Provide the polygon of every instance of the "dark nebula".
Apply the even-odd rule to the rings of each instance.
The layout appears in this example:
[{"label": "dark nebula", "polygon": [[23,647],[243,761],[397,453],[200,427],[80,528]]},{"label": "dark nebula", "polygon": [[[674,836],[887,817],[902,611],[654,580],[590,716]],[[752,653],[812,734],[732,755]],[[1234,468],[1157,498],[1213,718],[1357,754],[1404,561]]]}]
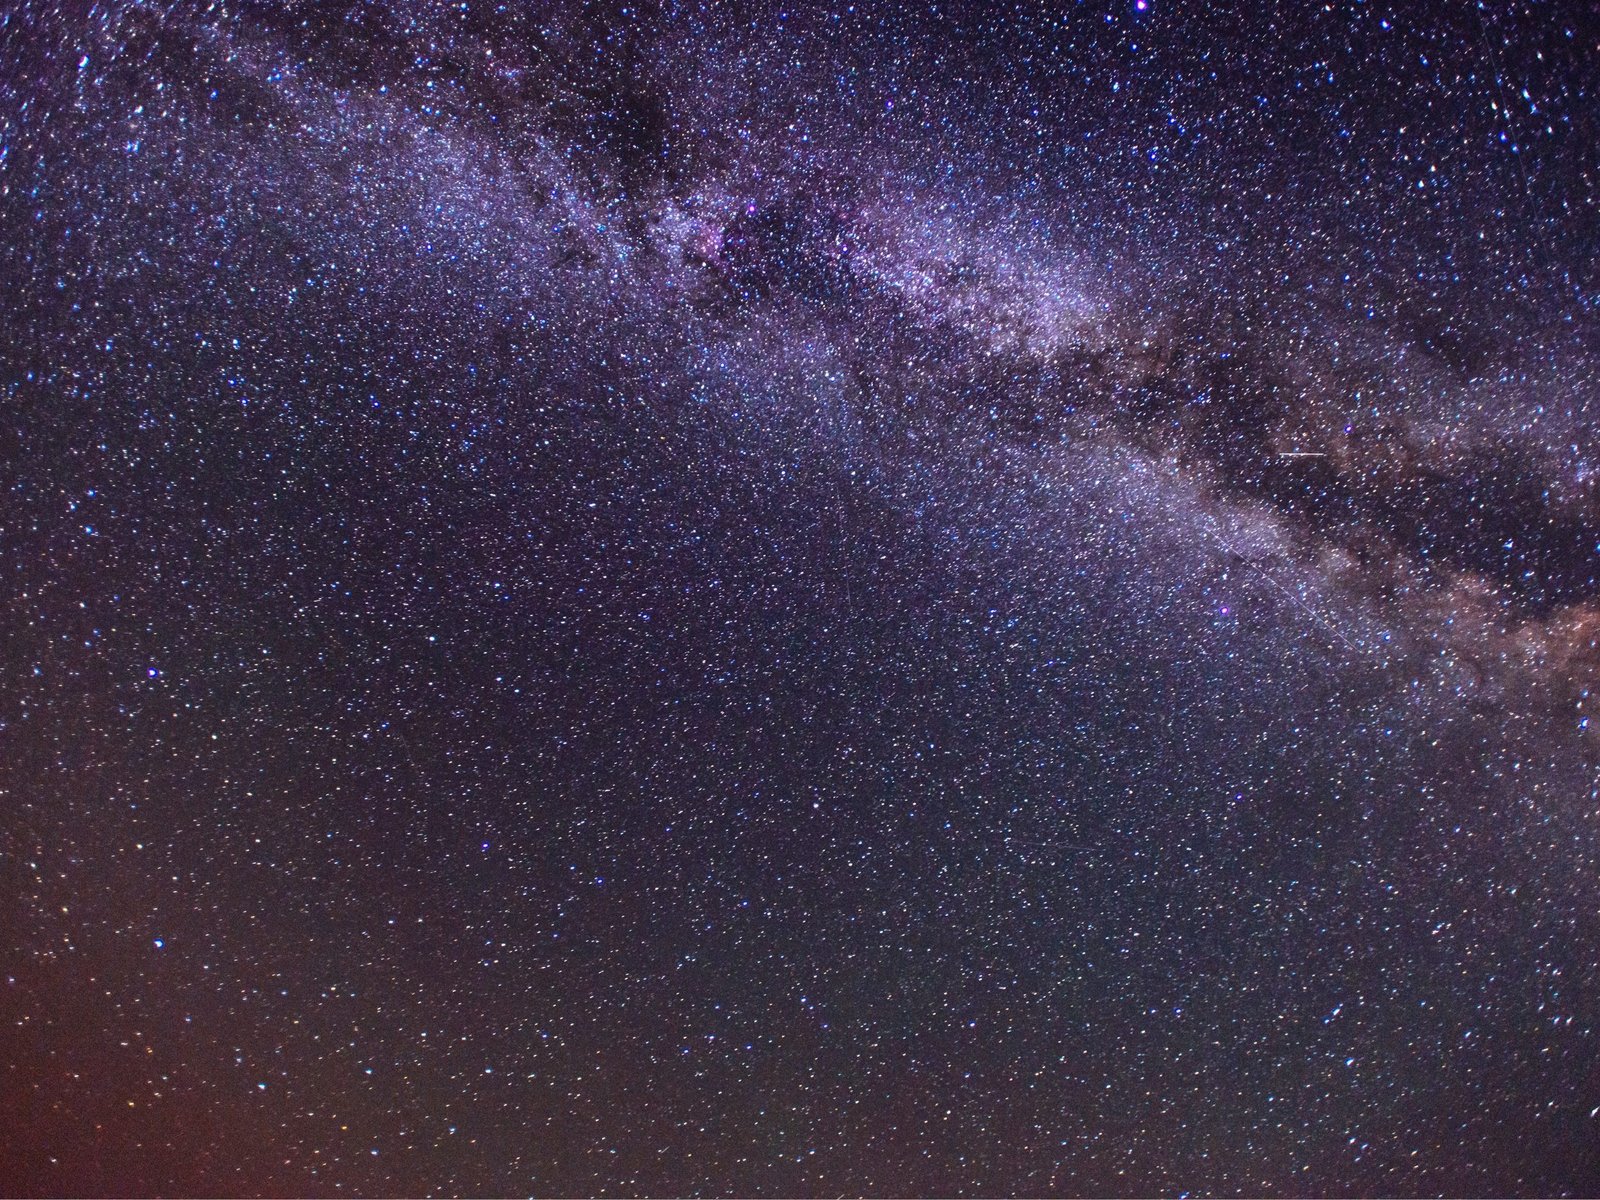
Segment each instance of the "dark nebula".
[{"label": "dark nebula", "polygon": [[1589,3],[1531,0],[995,4],[14,2],[0,7],[0,1103],[0,1193],[68,1195],[1595,1195],[1600,1189],[1600,423],[1600,23]]}]

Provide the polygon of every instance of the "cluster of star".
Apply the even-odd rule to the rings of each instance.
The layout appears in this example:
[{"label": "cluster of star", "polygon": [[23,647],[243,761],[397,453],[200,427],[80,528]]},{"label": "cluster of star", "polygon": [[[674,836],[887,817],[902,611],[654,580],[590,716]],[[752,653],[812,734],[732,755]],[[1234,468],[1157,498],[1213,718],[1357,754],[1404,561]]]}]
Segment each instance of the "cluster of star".
[{"label": "cluster of star", "polygon": [[0,16],[0,678],[0,775],[8,929],[0,1176],[15,1193],[768,1194],[1588,1194],[1598,1179],[1600,770],[1591,693],[1600,658],[1595,35],[1579,5],[1216,7],[1151,0],[1084,6],[374,3],[28,3]]}]

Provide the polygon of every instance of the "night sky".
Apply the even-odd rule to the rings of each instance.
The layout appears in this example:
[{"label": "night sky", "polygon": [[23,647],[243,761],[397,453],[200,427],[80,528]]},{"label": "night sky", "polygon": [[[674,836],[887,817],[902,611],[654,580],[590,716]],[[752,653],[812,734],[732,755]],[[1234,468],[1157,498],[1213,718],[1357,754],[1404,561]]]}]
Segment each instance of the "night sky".
[{"label": "night sky", "polygon": [[1068,4],[88,3],[11,1],[0,8],[0,1183],[6,1194],[1084,1195],[1593,1195],[1600,1191],[1600,556],[1600,18],[1588,3],[1122,0]]}]

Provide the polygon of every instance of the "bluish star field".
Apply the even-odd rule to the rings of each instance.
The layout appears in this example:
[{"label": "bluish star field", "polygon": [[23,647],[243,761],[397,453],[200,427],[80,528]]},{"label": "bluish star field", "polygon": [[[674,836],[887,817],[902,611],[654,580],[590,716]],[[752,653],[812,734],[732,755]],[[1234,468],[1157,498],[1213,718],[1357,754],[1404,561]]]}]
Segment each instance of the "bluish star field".
[{"label": "bluish star field", "polygon": [[1600,366],[1600,20],[1590,4],[1549,0],[842,4],[12,0],[0,13],[0,1192],[17,1195],[1593,1195],[1600,1192]]}]

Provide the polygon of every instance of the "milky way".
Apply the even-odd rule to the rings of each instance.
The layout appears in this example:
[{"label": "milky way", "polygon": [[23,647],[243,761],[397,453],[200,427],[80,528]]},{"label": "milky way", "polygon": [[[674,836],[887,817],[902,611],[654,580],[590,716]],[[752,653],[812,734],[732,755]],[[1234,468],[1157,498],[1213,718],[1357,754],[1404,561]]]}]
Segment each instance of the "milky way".
[{"label": "milky way", "polygon": [[0,17],[0,918],[0,1190],[12,1193],[729,1195],[1594,1194],[1600,1185],[1600,605],[1600,39],[1587,5],[1508,0],[1455,4],[712,5],[13,3]]}]

